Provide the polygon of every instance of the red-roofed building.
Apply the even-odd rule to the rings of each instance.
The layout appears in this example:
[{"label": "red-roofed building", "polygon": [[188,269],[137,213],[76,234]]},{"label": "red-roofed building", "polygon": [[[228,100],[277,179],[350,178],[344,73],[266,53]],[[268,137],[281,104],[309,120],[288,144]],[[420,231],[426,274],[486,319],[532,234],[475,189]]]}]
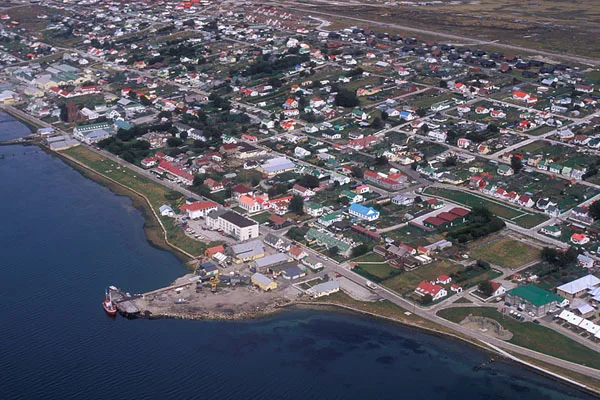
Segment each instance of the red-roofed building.
[{"label": "red-roofed building", "polygon": [[225,251],[224,246],[222,245],[217,245],[219,246],[214,246],[206,249],[204,254],[208,257],[213,257],[215,254],[220,253],[224,253]]},{"label": "red-roofed building", "polygon": [[185,204],[180,207],[180,210],[186,212],[189,218],[193,219],[197,219],[201,217],[205,217],[207,215],[211,212],[218,209],[218,204],[214,202],[210,201],[199,201],[188,204]]},{"label": "red-roofed building", "polygon": [[222,183],[215,180],[211,178],[208,178],[203,181],[204,186],[205,185],[210,189],[211,193],[217,192],[223,190],[224,190],[224,186]]},{"label": "red-roofed building", "polygon": [[470,212],[469,210],[462,208],[458,207],[455,207],[448,211],[451,213],[460,217],[466,217]]},{"label": "red-roofed building", "polygon": [[430,295],[434,301],[441,299],[447,295],[447,291],[441,286],[427,281],[422,281],[416,288],[414,292],[419,296],[423,296]]},{"label": "red-roofed building", "polygon": [[449,276],[444,274],[437,277],[436,282],[437,283],[445,285],[450,283],[452,280],[453,279]]},{"label": "red-roofed building", "polygon": [[141,160],[141,166],[145,168],[149,168],[153,167],[157,165],[160,159],[157,157],[148,157]]},{"label": "red-roofed building", "polygon": [[193,184],[193,180],[194,178],[192,174],[188,172],[183,170],[180,168],[173,165],[167,161],[161,161],[159,164],[158,169],[165,172],[173,177],[179,182],[189,186]]},{"label": "red-roofed building", "polygon": [[252,189],[242,184],[238,184],[232,187],[232,194],[235,199],[239,199],[242,195],[252,195],[253,191]]},{"label": "red-roofed building", "polygon": [[458,293],[462,293],[463,290],[462,287],[459,286],[455,284],[452,284],[450,288],[451,291]]},{"label": "red-roofed building", "polygon": [[427,228],[434,229],[443,228],[447,226],[447,221],[444,220],[436,217],[429,217],[424,220],[423,221],[423,225]]}]

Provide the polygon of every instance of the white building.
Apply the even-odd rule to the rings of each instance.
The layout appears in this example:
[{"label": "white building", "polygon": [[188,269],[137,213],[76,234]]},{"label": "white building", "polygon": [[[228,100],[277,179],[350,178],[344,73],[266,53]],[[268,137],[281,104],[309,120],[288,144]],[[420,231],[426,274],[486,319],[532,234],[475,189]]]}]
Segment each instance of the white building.
[{"label": "white building", "polygon": [[239,240],[242,241],[258,237],[259,235],[259,226],[258,222],[249,219],[232,211],[226,211],[222,213],[214,211],[206,216],[206,220],[207,226],[211,229],[221,230],[228,234],[233,236]]}]

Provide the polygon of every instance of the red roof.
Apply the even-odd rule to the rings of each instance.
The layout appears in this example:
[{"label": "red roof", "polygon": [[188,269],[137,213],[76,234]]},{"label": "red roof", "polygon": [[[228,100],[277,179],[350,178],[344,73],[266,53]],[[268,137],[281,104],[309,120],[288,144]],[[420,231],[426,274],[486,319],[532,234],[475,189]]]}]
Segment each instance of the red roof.
[{"label": "red roof", "polygon": [[449,212],[440,212],[436,217],[443,220],[451,222],[458,218],[459,218],[459,216]]},{"label": "red roof", "polygon": [[192,174],[185,171],[177,167],[166,161],[161,161],[159,165],[159,168],[174,175],[175,175],[190,181],[193,181],[194,178]]},{"label": "red roof", "polygon": [[208,257],[212,257],[214,254],[219,253],[219,252],[224,253],[224,247],[223,245],[219,245],[217,246],[211,247],[207,249],[206,249],[205,253]]},{"label": "red roof", "polygon": [[185,211],[187,210],[192,211],[198,211],[218,207],[218,204],[214,202],[210,201],[201,201],[203,202],[198,201],[200,202],[196,202],[189,204],[185,204],[180,207],[180,210]]},{"label": "red roof", "polygon": [[463,208],[457,207],[455,207],[450,210],[449,209],[449,213],[456,215],[460,217],[464,217],[471,212]]},{"label": "red roof", "polygon": [[443,289],[444,288],[438,285],[434,284],[433,284],[428,281],[423,281],[417,286],[416,290],[424,294],[429,294],[433,296],[435,296],[439,291]]},{"label": "red roof", "polygon": [[422,222],[426,223],[425,222],[436,227],[437,227],[446,223],[447,221],[441,219],[436,217],[428,217]]},{"label": "red roof", "polygon": [[443,274],[443,275],[438,276],[437,280],[442,281],[446,281],[450,279],[452,279],[447,275]]}]

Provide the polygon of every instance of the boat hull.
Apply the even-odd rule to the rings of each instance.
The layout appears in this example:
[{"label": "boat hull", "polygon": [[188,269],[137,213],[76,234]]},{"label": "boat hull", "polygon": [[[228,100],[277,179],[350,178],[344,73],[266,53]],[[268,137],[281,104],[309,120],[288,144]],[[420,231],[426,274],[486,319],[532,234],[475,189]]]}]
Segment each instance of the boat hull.
[{"label": "boat hull", "polygon": [[114,316],[117,314],[117,310],[115,306],[110,307],[105,303],[107,302],[102,302],[102,306],[107,314],[113,316]]}]

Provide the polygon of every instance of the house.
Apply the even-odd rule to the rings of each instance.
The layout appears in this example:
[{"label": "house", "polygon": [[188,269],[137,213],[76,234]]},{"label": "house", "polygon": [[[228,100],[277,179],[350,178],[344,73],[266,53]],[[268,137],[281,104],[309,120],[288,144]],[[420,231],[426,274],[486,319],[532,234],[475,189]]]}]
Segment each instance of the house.
[{"label": "house", "polygon": [[358,217],[356,218],[363,219],[369,221],[373,221],[379,219],[380,212],[371,207],[364,206],[357,203],[352,203],[348,209],[348,213],[353,216]]},{"label": "house", "polygon": [[262,274],[257,272],[251,276],[251,283],[264,291],[268,291],[275,290],[277,287],[277,283],[269,278]]},{"label": "house", "polygon": [[306,276],[306,271],[296,265],[291,265],[284,269],[283,270],[282,274],[284,279],[293,280]]},{"label": "house", "polygon": [[571,300],[584,294],[591,290],[600,287],[600,278],[590,274],[567,283],[557,287],[557,291],[558,295],[565,297],[567,299]]},{"label": "house", "polygon": [[490,297],[497,297],[502,295],[506,293],[506,289],[502,284],[497,282],[491,281],[490,283],[492,290]]},{"label": "house", "polygon": [[457,146],[461,148],[465,149],[469,148],[472,144],[472,141],[466,138],[459,138],[457,141]]},{"label": "house", "polygon": [[571,236],[570,241],[574,244],[579,245],[583,245],[588,243],[590,240],[590,239],[587,235],[578,233],[575,233]]},{"label": "house", "polygon": [[292,194],[299,195],[304,198],[308,198],[315,195],[314,191],[308,188],[302,186],[298,184],[295,184],[292,188]]},{"label": "house", "polygon": [[581,254],[579,254],[577,258],[578,262],[578,264],[584,268],[592,268],[594,265],[594,259],[585,255]]},{"label": "house", "polygon": [[224,254],[225,252],[224,246],[222,245],[218,245],[206,249],[204,253],[205,256],[211,258],[217,254],[219,253]]},{"label": "house", "polygon": [[330,295],[337,292],[340,290],[340,286],[338,280],[330,280],[313,286],[306,291],[307,294],[314,298],[317,298]]},{"label": "house", "polygon": [[562,234],[562,230],[558,227],[554,225],[548,225],[550,226],[545,226],[541,228],[540,233],[548,235],[554,237],[560,237]]},{"label": "house", "polygon": [[280,229],[288,225],[289,223],[287,219],[279,215],[273,214],[268,219],[269,226],[273,229]]},{"label": "house", "polygon": [[308,256],[308,255],[305,250],[301,247],[297,245],[293,245],[295,246],[291,246],[288,252],[295,260],[300,260]]},{"label": "house", "polygon": [[163,216],[174,217],[175,215],[174,211],[173,210],[170,206],[166,205],[162,205],[159,209],[159,211],[162,217]]},{"label": "house", "polygon": [[181,211],[185,212],[190,219],[196,219],[207,216],[209,213],[218,209],[218,204],[212,201],[198,201],[188,204],[183,204],[180,208]]},{"label": "house", "polygon": [[162,171],[173,177],[176,181],[188,186],[191,186],[193,183],[194,176],[190,173],[172,164],[168,161],[162,160],[158,166],[158,170]]},{"label": "house", "polygon": [[433,302],[447,296],[447,291],[441,286],[427,281],[423,281],[415,288],[414,292],[418,295],[423,297],[427,295],[431,295]]},{"label": "house", "polygon": [[399,194],[399,195],[394,196],[391,200],[392,203],[398,205],[404,206],[408,206],[414,203],[414,197]]},{"label": "house", "polygon": [[364,201],[364,197],[360,194],[347,190],[343,190],[340,194],[339,197],[344,197],[348,198],[350,203],[359,203],[363,201]]},{"label": "house", "polygon": [[502,164],[498,166],[497,170],[497,174],[501,176],[510,176],[514,175],[514,171],[513,168],[508,165]]},{"label": "house", "polygon": [[333,223],[342,221],[344,218],[343,213],[340,211],[336,212],[335,212],[320,216],[317,220],[317,222],[321,225],[325,227],[330,227]]},{"label": "house", "polygon": [[444,285],[451,283],[452,279],[450,276],[446,275],[441,275],[437,277],[436,282],[436,283]]},{"label": "house", "polygon": [[253,190],[242,184],[238,184],[232,187],[232,194],[233,198],[237,200],[243,195],[252,195],[253,191]]},{"label": "house", "polygon": [[513,91],[512,96],[513,99],[516,100],[527,103],[528,104],[533,104],[537,102],[537,98],[533,97],[526,93],[521,91]]},{"label": "house", "polygon": [[203,181],[203,184],[209,188],[211,193],[214,193],[225,189],[224,185],[222,183],[215,180],[211,178],[208,178]]},{"label": "house", "polygon": [[524,207],[532,207],[536,204],[535,203],[528,195],[522,195],[518,198],[517,203],[520,205]]},{"label": "house", "polygon": [[401,188],[405,185],[407,181],[407,177],[403,174],[395,173],[386,174],[380,173],[370,170],[364,170],[364,179],[376,185],[389,190],[397,190]]},{"label": "house", "polygon": [[544,316],[549,312],[554,311],[559,304],[563,303],[564,299],[560,296],[542,289],[533,285],[525,285],[516,287],[506,292],[505,297],[505,303],[510,306],[516,306],[521,310],[527,312],[532,312],[535,316],[540,317]]},{"label": "house", "polygon": [[444,131],[434,130],[430,130],[427,134],[429,138],[437,142],[443,143],[446,142],[447,138],[447,133]]},{"label": "house", "polygon": [[455,284],[452,284],[450,288],[451,291],[457,293],[461,293],[463,292],[463,288]]},{"label": "house", "polygon": [[337,248],[339,254],[346,257],[350,256],[352,248],[354,247],[354,243],[347,239],[339,237],[331,233],[324,230],[314,229],[316,228],[310,228],[308,232],[305,234],[305,238],[309,245],[310,244],[315,243],[320,246],[324,246],[326,249]]},{"label": "house", "polygon": [[314,217],[319,217],[323,214],[324,210],[324,207],[320,204],[316,204],[305,202],[303,206],[303,210],[306,214],[311,216]]},{"label": "house", "polygon": [[296,157],[300,158],[304,158],[308,156],[310,156],[311,152],[310,151],[298,146],[294,149],[294,153]]}]

